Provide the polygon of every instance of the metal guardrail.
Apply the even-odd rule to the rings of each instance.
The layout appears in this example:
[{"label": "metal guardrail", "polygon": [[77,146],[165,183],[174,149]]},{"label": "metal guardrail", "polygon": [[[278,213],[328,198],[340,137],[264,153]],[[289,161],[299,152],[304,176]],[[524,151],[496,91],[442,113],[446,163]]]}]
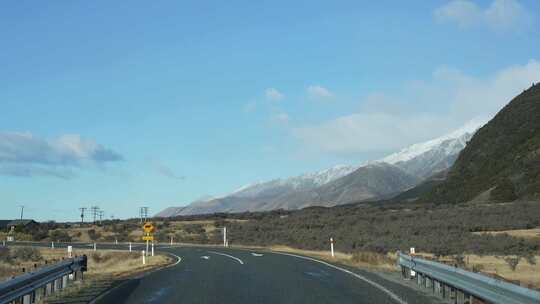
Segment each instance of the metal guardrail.
[{"label": "metal guardrail", "polygon": [[399,253],[399,265],[414,271],[429,278],[470,294],[477,298],[493,303],[510,304],[527,304],[540,303],[540,292],[490,277],[481,274],[468,271],[459,268],[436,262]]},{"label": "metal guardrail", "polygon": [[87,256],[82,256],[64,260],[57,263],[42,267],[33,272],[29,272],[4,281],[0,283],[0,304],[10,303],[14,302],[21,303],[32,303],[60,289],[64,288],[68,280],[67,275],[81,273],[86,270]]}]

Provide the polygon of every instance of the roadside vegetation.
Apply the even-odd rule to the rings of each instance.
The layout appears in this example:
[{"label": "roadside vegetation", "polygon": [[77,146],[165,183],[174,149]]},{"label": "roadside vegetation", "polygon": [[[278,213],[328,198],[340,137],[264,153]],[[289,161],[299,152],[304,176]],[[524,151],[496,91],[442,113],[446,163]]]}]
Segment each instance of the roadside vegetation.
[{"label": "roadside vegetation", "polygon": [[[459,264],[472,270],[484,272],[540,287],[540,277],[532,273],[540,273],[540,203],[519,201],[510,203],[429,205],[417,203],[372,203],[354,204],[330,208],[314,207],[296,211],[281,211],[229,214],[215,214],[158,219],[152,219],[156,228],[154,235],[157,242],[168,243],[172,238],[175,243],[208,244],[222,244],[222,227],[227,227],[229,244],[233,246],[250,246],[283,251],[293,251],[324,259],[329,259],[329,238],[333,236],[338,259],[333,260],[347,265],[383,269],[395,269],[395,254],[397,250],[408,251],[411,246],[433,258],[453,264]],[[26,239],[46,241],[99,242],[140,242],[142,234],[141,224],[138,219],[126,220],[103,221],[101,225],[83,224],[62,224],[48,223],[32,231],[18,230],[16,235]],[[463,262],[466,257],[470,260],[468,264]]]},{"label": "roadside vegetation", "polygon": [[[74,255],[81,255],[86,254],[88,257],[88,272],[84,274],[86,278],[91,280],[105,276],[112,276],[119,277],[126,276],[149,269],[163,266],[173,261],[169,256],[158,254],[153,257],[148,257],[146,265],[142,265],[140,252],[130,252],[114,250],[97,250],[99,251],[76,249],[72,251]],[[0,281],[23,273],[23,267],[26,272],[31,271],[42,266],[59,261],[67,257],[67,252],[65,248],[59,249],[13,246],[9,247],[0,247]]]}]

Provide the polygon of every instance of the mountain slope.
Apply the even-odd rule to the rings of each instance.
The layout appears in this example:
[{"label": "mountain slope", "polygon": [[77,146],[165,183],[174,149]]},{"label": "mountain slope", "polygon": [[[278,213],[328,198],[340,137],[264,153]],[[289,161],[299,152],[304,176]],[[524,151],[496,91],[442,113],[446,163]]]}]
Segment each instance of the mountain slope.
[{"label": "mountain slope", "polygon": [[449,172],[446,180],[435,187],[421,198],[426,201],[440,203],[452,203],[465,202],[482,195],[492,201],[510,201],[518,198],[527,199],[540,199],[540,84],[536,84],[516,97],[506,106],[487,124],[476,133],[467,146],[461,153]]},{"label": "mountain slope", "polygon": [[160,215],[175,214],[170,216],[222,212],[262,211],[280,209],[297,209],[312,206],[331,206],[355,202],[387,198],[418,185],[427,178],[437,173],[447,170],[453,163],[472,135],[481,124],[478,122],[472,122],[451,133],[429,141],[413,145],[373,163],[361,167],[345,166],[336,166],[326,170],[293,177],[249,184],[225,196],[219,198],[196,201],[177,210],[172,209],[159,213]]},{"label": "mountain slope", "polygon": [[398,166],[408,173],[423,179],[429,178],[430,176],[447,169],[453,164],[461,150],[465,147],[467,143],[472,137],[474,133],[484,122],[479,120],[469,122],[463,127],[453,132],[435,139],[426,142],[413,145],[398,152],[385,157],[381,161]]}]

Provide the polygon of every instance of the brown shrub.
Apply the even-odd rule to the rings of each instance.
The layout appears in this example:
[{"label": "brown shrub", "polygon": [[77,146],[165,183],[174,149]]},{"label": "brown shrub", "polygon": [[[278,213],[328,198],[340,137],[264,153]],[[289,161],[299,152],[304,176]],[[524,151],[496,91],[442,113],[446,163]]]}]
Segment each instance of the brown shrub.
[{"label": "brown shrub", "polygon": [[19,259],[23,261],[34,261],[34,262],[42,260],[43,258],[41,254],[36,248],[28,247],[17,247],[13,252],[12,256],[17,259]]}]

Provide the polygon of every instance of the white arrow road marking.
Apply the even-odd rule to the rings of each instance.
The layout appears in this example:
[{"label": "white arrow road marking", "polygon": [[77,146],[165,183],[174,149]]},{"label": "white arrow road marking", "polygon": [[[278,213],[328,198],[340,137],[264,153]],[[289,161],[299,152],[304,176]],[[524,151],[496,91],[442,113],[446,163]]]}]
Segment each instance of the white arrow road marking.
[{"label": "white arrow road marking", "polygon": [[182,260],[182,258],[181,257],[171,253],[166,253],[177,258],[177,261],[173,264],[166,267],[172,267],[178,265]]},{"label": "white arrow road marking", "polygon": [[207,252],[211,253],[224,256],[228,257],[235,260],[241,264],[243,265],[244,263],[242,260],[236,257],[226,254],[218,252],[213,251],[209,251]]},{"label": "white arrow road marking", "polygon": [[256,253],[252,252],[252,254],[251,252],[252,256],[259,257],[263,256],[263,254]]},{"label": "white arrow road marking", "polygon": [[206,259],[207,260],[211,258],[208,256],[201,256],[202,259]]},{"label": "white arrow road marking", "polygon": [[405,301],[391,291],[383,286],[365,277],[343,268],[333,265],[329,263],[312,258],[297,255],[293,254],[277,252],[273,252],[276,254],[285,255],[312,261],[323,264],[327,266],[341,271],[351,275],[359,279],[364,281],[385,293],[391,298],[400,304],[409,304]]}]

